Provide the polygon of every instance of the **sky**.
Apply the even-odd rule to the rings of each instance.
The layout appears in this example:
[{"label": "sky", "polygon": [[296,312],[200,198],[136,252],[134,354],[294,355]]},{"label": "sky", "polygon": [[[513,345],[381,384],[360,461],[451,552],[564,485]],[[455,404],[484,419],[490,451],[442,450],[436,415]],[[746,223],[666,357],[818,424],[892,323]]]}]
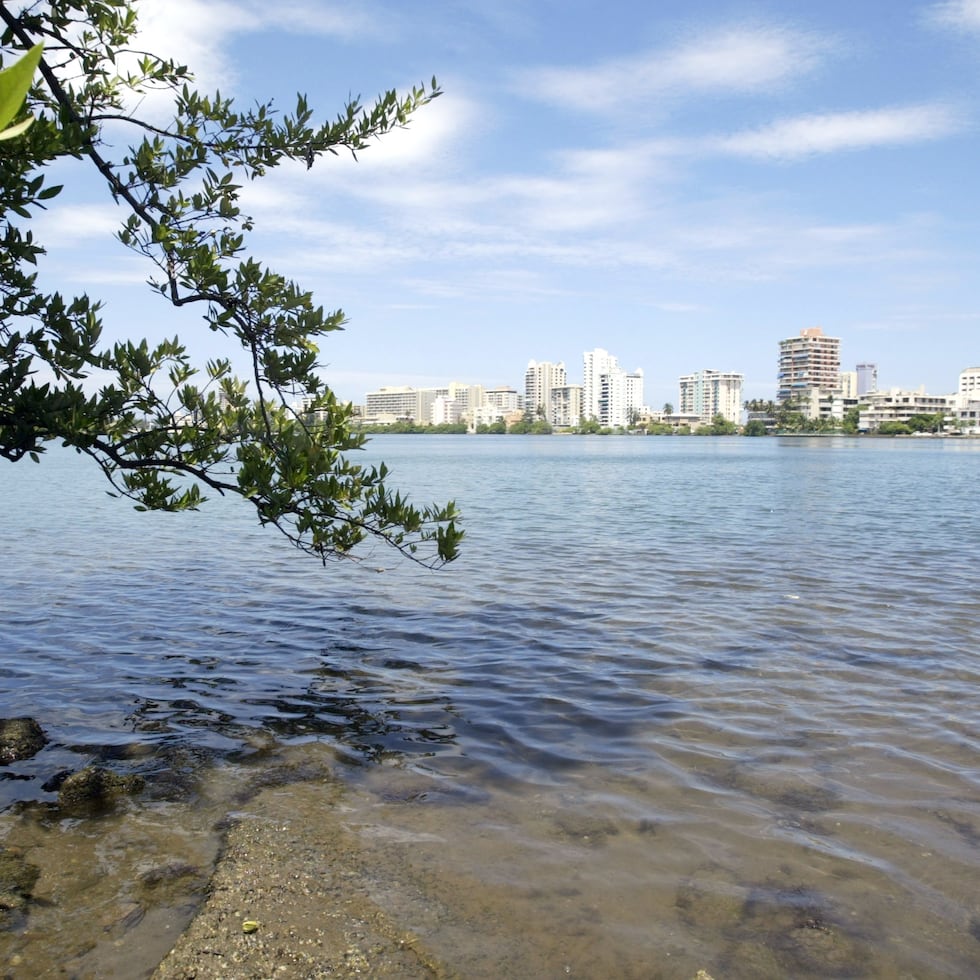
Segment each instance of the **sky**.
[{"label": "sky", "polygon": [[[362,154],[284,168],[243,189],[243,209],[256,219],[252,253],[349,317],[345,331],[323,339],[323,375],[342,399],[359,403],[380,385],[444,386],[452,381],[522,389],[528,360],[565,362],[570,382],[582,382],[582,352],[604,347],[628,370],[644,369],[647,404],[677,403],[679,375],[710,368],[744,374],[744,398],[774,398],[779,340],[815,325],[841,340],[842,369],[876,362],[880,386],[953,392],[960,372],[980,361],[980,0],[761,0],[757,2],[580,0],[447,0],[418,6],[396,0],[172,0],[140,4],[145,46],[188,63],[202,89],[289,109],[302,91],[322,118],[334,118],[352,94],[369,101],[388,88],[406,89],[435,75],[444,94]],[[191,313],[171,310],[144,285],[150,270],[111,238],[119,219],[104,189],[78,169],[66,191],[38,221],[35,233],[50,253],[41,269],[47,283],[105,297],[105,337],[179,335],[201,358],[233,353]]]}]

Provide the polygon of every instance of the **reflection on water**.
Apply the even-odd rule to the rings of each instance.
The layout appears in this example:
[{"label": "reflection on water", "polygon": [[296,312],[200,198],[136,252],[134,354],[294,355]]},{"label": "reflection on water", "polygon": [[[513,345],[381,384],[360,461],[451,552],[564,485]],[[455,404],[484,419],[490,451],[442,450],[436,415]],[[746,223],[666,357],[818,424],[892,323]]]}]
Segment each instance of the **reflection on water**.
[{"label": "reflection on water", "polygon": [[[67,456],[5,484],[7,562],[0,571],[2,612],[0,717],[34,716],[51,740],[36,757],[0,768],[0,805],[34,801],[0,814],[0,846],[40,868],[37,904],[0,934],[0,951],[25,963],[62,942],[81,970],[109,976],[119,937],[156,937],[142,972],[187,919],[216,843],[211,830],[262,772],[286,758],[341,775],[349,790],[336,813],[376,859],[375,898],[463,976],[691,977],[702,967],[719,977],[960,977],[980,970],[980,777],[978,771],[980,604],[974,577],[977,511],[968,507],[980,454],[976,443],[655,439],[408,439],[380,439],[375,446],[420,498],[456,497],[469,522],[465,555],[450,569],[432,575],[377,552],[361,565],[321,570],[251,526],[233,506],[183,518],[135,514],[98,498],[89,473]],[[146,790],[114,816],[81,820],[59,816],[49,778],[92,762],[145,776]],[[66,910],[80,907],[109,925],[73,934]],[[294,798],[297,818],[326,819],[306,792]],[[155,899],[145,877],[176,883]],[[83,513],[66,506],[69,498],[94,501]],[[37,514],[70,513],[66,527]]]}]

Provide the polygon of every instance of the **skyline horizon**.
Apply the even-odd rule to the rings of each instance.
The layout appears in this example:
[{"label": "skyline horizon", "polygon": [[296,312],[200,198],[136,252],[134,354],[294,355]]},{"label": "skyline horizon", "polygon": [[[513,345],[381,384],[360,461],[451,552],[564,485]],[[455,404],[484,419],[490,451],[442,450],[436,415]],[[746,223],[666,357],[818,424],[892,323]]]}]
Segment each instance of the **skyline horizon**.
[{"label": "skyline horizon", "polygon": [[[888,387],[946,390],[952,364],[980,363],[980,196],[970,193],[980,146],[980,0],[900,0],[883,5],[759,0],[747,11],[716,0],[671,1],[643,11],[627,0],[610,0],[600,8],[541,0],[503,0],[489,8],[451,3],[438,16],[414,17],[390,0],[367,0],[355,10],[323,0],[295,0],[288,18],[256,0],[174,0],[140,9],[141,46],[188,63],[204,93],[219,91],[244,105],[272,99],[282,112],[304,91],[318,118],[333,118],[351,95],[408,89],[435,74],[444,94],[354,160],[341,155],[309,170],[302,162],[241,183],[241,208],[256,221],[249,252],[350,318],[347,330],[332,334],[321,347],[322,377],[344,401],[395,379],[421,387],[449,376],[511,378],[507,352],[524,347],[564,355],[587,348],[598,331],[623,364],[644,365],[651,404],[675,398],[676,380],[708,350],[715,365],[737,365],[753,395],[776,394],[771,339],[812,323],[841,338],[843,363],[876,362]],[[178,335],[199,362],[227,355],[247,377],[248,359],[201,326],[196,314],[149,299],[146,264],[113,239],[121,212],[81,164],[64,160],[50,174],[66,188],[29,226],[47,250],[39,269],[44,289],[103,298],[106,344],[143,333],[152,340]],[[121,128],[106,153],[123,156],[127,136]],[[143,107],[152,115],[162,108],[156,96]]]},{"label": "skyline horizon", "polygon": [[[365,391],[359,401],[347,398],[342,400],[363,406],[368,394],[387,388],[441,389],[453,384],[483,387],[487,390],[512,390],[523,396],[524,388],[513,383],[489,384],[479,381],[466,380],[457,375],[430,384],[414,385],[407,382],[390,382]],[[965,372],[980,370],[977,366],[970,365],[957,369],[952,387],[948,390],[938,391],[931,390],[923,384],[908,387],[901,385],[885,385],[881,383],[880,361],[856,361],[853,368],[843,368],[845,358],[841,357],[841,373],[856,371],[859,366],[870,365],[876,368],[878,376],[877,391],[904,390],[916,392],[923,391],[927,394],[939,396],[956,393],[959,376]],[[778,381],[772,383],[773,392],[771,396],[749,395],[745,392],[746,385],[744,371],[705,367],[679,374],[677,379],[703,371],[717,371],[723,374],[741,374],[743,378],[743,401],[752,400],[777,401],[776,392]],[[530,357],[528,364],[563,364],[568,373],[568,362],[563,360],[553,361]],[[630,370],[643,372],[646,406],[652,408],[656,399],[650,401],[646,394],[647,370],[641,365]],[[675,402],[677,397],[658,399],[663,402]],[[569,376],[569,384],[582,384]],[[613,350],[608,352],[621,361]],[[608,350],[605,348],[592,348],[592,350]],[[679,385],[675,396],[679,394]],[[583,356],[590,352],[584,351]]]}]

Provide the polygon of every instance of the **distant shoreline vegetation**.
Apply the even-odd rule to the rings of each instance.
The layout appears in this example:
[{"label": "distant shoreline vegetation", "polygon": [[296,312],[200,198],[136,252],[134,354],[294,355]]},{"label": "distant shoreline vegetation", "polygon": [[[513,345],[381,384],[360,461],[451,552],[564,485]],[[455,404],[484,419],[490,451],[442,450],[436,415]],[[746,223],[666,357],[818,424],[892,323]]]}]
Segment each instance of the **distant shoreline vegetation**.
[{"label": "distant shoreline vegetation", "polygon": [[712,422],[695,428],[685,424],[680,425],[658,422],[641,422],[630,428],[602,426],[593,420],[574,427],[554,427],[543,420],[521,420],[508,425],[502,421],[490,424],[480,424],[472,429],[465,423],[421,424],[405,421],[386,424],[363,424],[356,426],[359,432],[369,435],[553,435],[706,436],[735,435],[753,437],[858,436],[862,438],[926,437],[935,438],[970,438],[958,429],[943,424],[943,420],[935,416],[916,416],[905,422],[885,422],[875,431],[864,432],[857,429],[856,420],[845,418],[844,423],[828,424],[831,420],[810,420],[799,417],[778,421],[771,419],[752,419],[740,426],[717,415]]},{"label": "distant shoreline vegetation", "polygon": [[[524,428],[519,423],[508,428],[503,423],[492,425],[480,425],[472,429],[462,422],[439,425],[419,425],[409,422],[396,422],[389,425],[358,425],[357,430],[365,435],[519,435],[594,436],[771,436],[775,438],[790,438],[846,436],[868,439],[920,438],[941,439],[954,438],[959,439],[980,438],[968,435],[956,429],[938,432],[908,429],[901,423],[885,424],[876,432],[861,432],[839,428],[815,430],[794,430],[775,427],[755,426],[750,422],[743,426],[731,425],[730,430],[724,431],[710,425],[704,425],[697,429],[684,425],[675,427],[666,425],[639,426],[631,429],[583,426],[572,428],[558,428],[539,426]],[[903,431],[892,431],[901,425]]]}]

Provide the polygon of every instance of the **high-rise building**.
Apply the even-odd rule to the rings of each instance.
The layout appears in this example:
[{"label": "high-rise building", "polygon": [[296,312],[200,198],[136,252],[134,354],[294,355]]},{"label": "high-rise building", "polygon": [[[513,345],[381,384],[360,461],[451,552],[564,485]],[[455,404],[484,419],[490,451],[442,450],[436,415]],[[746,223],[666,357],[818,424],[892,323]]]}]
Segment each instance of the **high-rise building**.
[{"label": "high-rise building", "polygon": [[783,403],[796,399],[809,398],[813,390],[833,390],[837,388],[840,369],[840,339],[826,336],[820,327],[802,329],[798,336],[779,341],[780,349],[778,379],[778,402]]},{"label": "high-rise building", "polygon": [[594,419],[601,422],[600,402],[602,395],[602,378],[614,371],[620,371],[617,359],[601,348],[583,353],[583,415],[586,420]]},{"label": "high-rise building", "polygon": [[548,421],[553,423],[551,407],[552,393],[554,389],[567,385],[567,377],[564,363],[538,362],[531,360],[525,373],[525,397],[524,404],[526,410],[535,413],[540,410]]},{"label": "high-rise building", "polygon": [[878,391],[878,380],[877,365],[873,363],[863,363],[856,366],[857,380],[857,388],[856,397],[860,398],[864,395]]},{"label": "high-rise building", "polygon": [[632,424],[634,415],[643,408],[643,372],[640,368],[629,374],[619,366],[617,358],[601,348],[583,353],[583,418],[597,420],[601,425],[611,427],[627,427]]},{"label": "high-rise building", "polygon": [[553,388],[551,396],[551,423],[556,426],[563,427],[572,427],[580,425],[582,418],[582,403],[583,389],[581,385],[572,384]]},{"label": "high-rise building", "polygon": [[625,414],[626,418],[623,424],[631,426],[635,423],[636,418],[644,408],[644,372],[638,367],[635,372],[628,372],[625,376]]},{"label": "high-rise building", "polygon": [[740,418],[742,399],[743,375],[736,373],[724,373],[709,369],[683,376],[679,380],[680,395],[678,412],[682,415],[697,415],[703,424],[710,424],[716,415],[722,415],[727,421],[738,424]]}]

